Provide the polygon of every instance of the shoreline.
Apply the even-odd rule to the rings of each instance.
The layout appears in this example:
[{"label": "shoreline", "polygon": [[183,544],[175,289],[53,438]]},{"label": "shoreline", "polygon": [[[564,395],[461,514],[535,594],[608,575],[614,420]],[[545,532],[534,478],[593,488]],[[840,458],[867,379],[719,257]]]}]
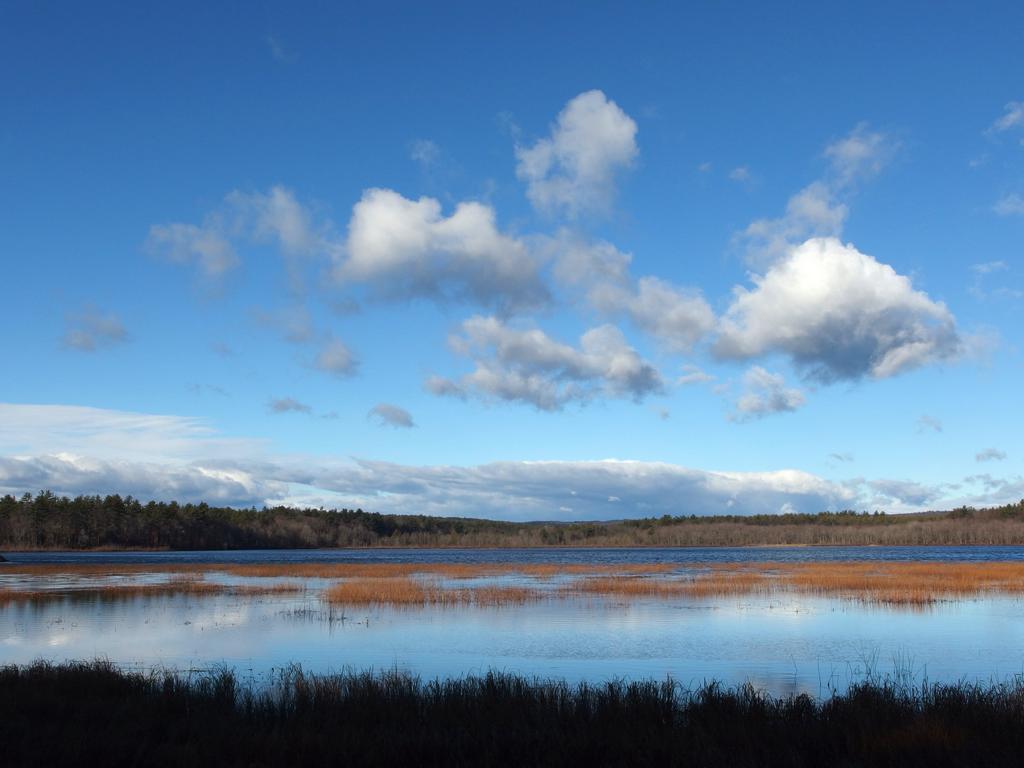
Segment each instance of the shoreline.
[{"label": "shoreline", "polygon": [[869,543],[832,544],[784,543],[729,545],[586,545],[526,545],[522,546],[502,545],[374,545],[359,547],[293,547],[184,549],[172,548],[105,547],[68,549],[64,548],[0,549],[0,563],[4,562],[3,555],[36,554],[111,554],[195,553],[293,552],[323,552],[424,551],[529,551],[533,550],[550,551],[624,550],[629,551],[675,550],[682,551],[705,550],[809,549],[947,549],[1024,548],[1023,541],[1019,543],[938,543],[911,543],[903,544]]}]

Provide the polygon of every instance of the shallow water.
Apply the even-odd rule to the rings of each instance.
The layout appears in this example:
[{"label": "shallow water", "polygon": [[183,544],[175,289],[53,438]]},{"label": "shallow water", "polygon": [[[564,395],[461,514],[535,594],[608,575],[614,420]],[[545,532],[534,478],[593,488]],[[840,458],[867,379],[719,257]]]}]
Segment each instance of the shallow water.
[{"label": "shallow water", "polygon": [[350,562],[357,563],[546,563],[622,565],[645,563],[677,563],[683,566],[722,562],[813,562],[877,560],[890,561],[946,561],[955,562],[1024,561],[1024,546],[874,546],[868,547],[838,546],[833,547],[597,548],[453,548],[249,550],[224,551],[32,552],[3,553],[13,562],[64,563],[147,563],[152,564],[193,563],[228,563],[235,564],[312,562],[317,563]]},{"label": "shallow water", "polygon": [[[105,658],[129,668],[207,669],[224,663],[259,682],[284,665],[297,663],[310,672],[396,668],[431,677],[485,672],[492,669],[577,681],[671,676],[687,686],[714,679],[733,684],[749,681],[776,694],[799,692],[823,695],[871,675],[905,675],[917,681],[1002,680],[1024,673],[1024,600],[1012,597],[988,597],[937,604],[925,610],[871,606],[859,602],[796,595],[658,599],[572,598],[496,608],[327,608],[318,597],[324,581],[308,580],[306,594],[251,597],[177,595],[103,599],[69,593],[63,600],[0,606],[0,663]],[[313,552],[33,554],[35,561],[94,562],[281,562],[313,560],[379,562],[549,562],[621,564],[674,561],[683,569],[709,562],[866,559],[1022,560],[1022,548],[836,548],[747,550],[429,550]],[[91,577],[15,577],[0,570],[0,586],[71,589],[97,583]],[[254,581],[212,573],[207,580]]]}]

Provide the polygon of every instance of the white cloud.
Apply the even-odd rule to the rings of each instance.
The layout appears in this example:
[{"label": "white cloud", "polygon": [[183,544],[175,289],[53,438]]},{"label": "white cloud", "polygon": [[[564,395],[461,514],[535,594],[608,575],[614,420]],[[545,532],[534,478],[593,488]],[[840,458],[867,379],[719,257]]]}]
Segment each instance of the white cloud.
[{"label": "white cloud", "polygon": [[866,482],[868,487],[877,495],[873,502],[876,505],[888,506],[894,504],[916,508],[922,508],[942,498],[945,486],[931,486],[916,482],[905,480],[880,479]]},{"label": "white cloud", "polygon": [[312,407],[288,396],[284,398],[279,398],[271,399],[268,404],[268,408],[271,413],[279,414],[286,413],[297,413],[312,414]]},{"label": "white cloud", "polygon": [[[295,456],[265,457],[258,441],[223,438],[196,418],[161,416],[59,405],[39,406],[0,403],[0,492],[20,493],[46,488],[62,493],[129,493],[143,499],[172,499],[242,505],[272,504],[297,498],[317,498],[319,503],[398,513],[463,515],[509,519],[600,519],[669,514],[774,513],[788,505],[805,512],[850,505],[851,491],[800,470],[740,473],[697,470],[665,463],[610,460],[602,461],[501,462],[477,466],[409,466],[365,460],[343,461],[325,457]],[[571,507],[572,513],[558,513],[562,506]]]},{"label": "white cloud", "polygon": [[720,322],[720,334],[713,349],[721,358],[746,359],[775,352],[785,353],[811,377],[824,382],[864,377],[885,378],[930,363],[957,358],[962,346],[953,316],[945,305],[914,289],[909,278],[834,238],[816,238],[790,250],[787,257],[770,268],[764,275],[753,275],[754,289],[735,288],[733,302]]},{"label": "white cloud", "polygon": [[368,411],[368,416],[383,426],[390,426],[409,429],[416,426],[410,413],[405,409],[395,405],[387,403],[379,403]]},{"label": "white cloud", "polygon": [[271,187],[267,193],[233,191],[226,196],[225,201],[229,210],[233,215],[231,227],[234,232],[255,242],[274,242],[287,258],[304,258],[331,250],[330,222],[315,223],[313,212],[299,201],[289,189],[278,185]]},{"label": "white cloud", "polygon": [[573,401],[585,402],[598,397],[630,397],[637,401],[664,388],[660,373],[631,347],[617,328],[608,324],[584,332],[578,349],[556,341],[539,329],[515,329],[492,317],[473,316],[462,324],[462,335],[453,335],[449,342],[456,352],[472,357],[476,365],[474,370],[455,381],[436,377],[427,380],[426,387],[433,393],[460,396],[474,395],[488,399],[525,402],[543,410],[556,410]]},{"label": "white cloud", "polygon": [[257,323],[264,327],[271,328],[281,333],[283,340],[293,344],[304,344],[310,342],[317,336],[309,310],[305,306],[296,305],[276,310],[267,310],[257,309],[253,310],[253,315]]},{"label": "white cloud", "polygon": [[191,224],[175,223],[164,225],[152,225],[146,243],[147,250],[178,264],[196,263],[202,276],[209,280],[218,280],[239,265],[240,261],[231,243],[222,230],[223,224],[218,216],[208,217],[202,227]]},{"label": "white cloud", "polygon": [[754,366],[745,373],[743,379],[747,391],[739,397],[736,403],[736,411],[731,417],[735,422],[761,418],[770,414],[795,411],[805,403],[805,395],[800,389],[786,387],[784,376],[769,371],[759,366]]},{"label": "white cloud", "polygon": [[313,362],[314,368],[324,372],[333,374],[340,377],[345,377],[354,375],[358,368],[358,361],[348,346],[338,339],[328,338],[321,347]]},{"label": "white cloud", "polygon": [[988,130],[989,133],[999,133],[1018,128],[1024,128],[1024,101],[1009,101],[1004,108],[1004,114],[995,120]]},{"label": "white cloud", "polygon": [[328,222],[315,223],[313,212],[297,200],[293,192],[281,186],[274,186],[266,193],[233,191],[225,199],[233,220],[233,230],[254,243],[274,243],[283,257],[291,290],[297,294],[304,290],[304,271],[310,259],[329,255],[338,245]]},{"label": "white cloud", "polygon": [[105,460],[67,454],[28,457],[0,457],[0,490],[16,493],[47,489],[63,495],[120,493],[143,499],[197,501],[237,506],[257,505],[286,495],[289,483],[258,478],[253,472],[227,467],[205,466],[201,464],[174,465],[163,462],[145,462],[134,460]]},{"label": "white cloud", "polygon": [[835,178],[833,183],[840,187],[845,187],[860,179],[866,179],[879,174],[890,161],[897,148],[897,144],[886,134],[869,130],[866,123],[860,123],[846,136],[827,145],[823,154],[830,162],[830,168]]},{"label": "white cloud", "polygon": [[751,172],[747,166],[739,166],[732,169],[728,174],[728,178],[734,181],[741,182],[749,182],[752,178]]},{"label": "white cloud", "polygon": [[313,212],[297,200],[293,192],[281,186],[272,186],[267,193],[234,191],[225,196],[223,204],[205,217],[202,225],[179,223],[151,226],[146,245],[148,250],[181,264],[196,263],[203,277],[212,281],[219,280],[241,263],[235,248],[238,243],[274,243],[284,259],[292,292],[301,292],[304,287],[303,271],[309,259],[331,253],[340,246],[328,221],[315,222]]},{"label": "white cloud", "polygon": [[[408,466],[362,460],[350,467],[330,468],[311,482],[340,495],[348,505],[389,512],[420,512],[426,514],[469,515],[505,519],[598,519],[679,514],[773,514],[787,506],[806,512],[848,506],[854,497],[848,489],[804,472],[793,470],[755,473],[711,472],[664,463],[611,460],[597,461],[501,462],[477,466]],[[609,505],[610,497],[619,500]]]},{"label": "white cloud", "polygon": [[785,257],[793,246],[810,238],[823,237],[838,237],[842,232],[849,210],[845,201],[856,188],[856,183],[877,175],[892,158],[898,146],[887,134],[870,131],[862,122],[846,136],[827,145],[823,154],[830,164],[824,177],[809,184],[789,199],[783,216],[775,219],[758,219],[751,223],[736,239],[745,248],[748,262],[762,269]]},{"label": "white cloud", "polygon": [[[0,404],[0,493],[20,493],[48,488],[60,493],[128,493],[143,499],[203,501],[241,506],[304,502],[393,513],[474,516],[501,519],[599,519],[688,514],[773,514],[789,509],[805,512],[847,508],[887,508],[891,511],[910,511],[919,507],[950,508],[963,504],[996,505],[1024,497],[1024,478],[977,475],[963,479],[968,490],[951,497],[961,484],[930,486],[910,480],[854,480],[841,485],[793,468],[761,472],[708,471],[666,463],[616,460],[590,461],[511,461],[472,466],[410,466],[362,459],[350,460],[304,455],[267,455],[264,441],[222,436],[196,418],[135,413],[62,405]],[[561,506],[571,507],[572,513],[558,513]]]},{"label": "white cloud", "polygon": [[427,297],[439,300],[471,301],[504,310],[540,305],[548,301],[548,294],[539,274],[539,266],[523,242],[498,231],[494,209],[477,202],[461,202],[450,216],[444,218],[439,201],[425,196],[413,201],[387,189],[369,189],[354,207],[349,226],[345,254],[336,265],[336,275],[340,281],[369,283],[382,297],[396,299]]},{"label": "white cloud", "polygon": [[715,326],[713,310],[698,290],[679,287],[657,277],[649,276],[634,279],[629,272],[632,256],[603,241],[588,242],[567,232],[562,232],[547,241],[547,251],[554,254],[554,275],[562,285],[583,288],[588,303],[604,316],[612,318],[626,317],[639,329],[653,336],[673,351],[686,353]]},{"label": "white cloud", "polygon": [[975,456],[976,461],[980,462],[997,461],[1002,461],[1006,460],[1007,456],[1006,452],[993,448],[989,448],[978,452]]},{"label": "white cloud", "polygon": [[436,143],[428,139],[416,139],[410,145],[410,158],[426,170],[435,165],[440,158],[440,148]]},{"label": "white cloud", "polygon": [[657,277],[649,276],[640,278],[632,285],[615,284],[610,282],[594,286],[589,295],[595,307],[609,315],[621,314],[629,318],[637,327],[653,336],[675,351],[688,351],[709,331],[714,327],[715,319],[711,307],[697,290],[680,288]]},{"label": "white cloud", "polygon": [[707,373],[696,366],[691,364],[684,364],[682,367],[682,374],[676,380],[676,384],[685,386],[694,384],[707,383],[715,380],[715,376]]},{"label": "white cloud", "polygon": [[929,431],[939,433],[943,432],[943,426],[941,420],[926,414],[920,417],[917,421],[917,433],[923,433]]},{"label": "white cloud", "polygon": [[1007,270],[1008,266],[1005,261],[998,260],[981,263],[971,265],[971,270],[980,275],[986,275],[997,272]]},{"label": "white cloud", "polygon": [[637,124],[615,103],[598,90],[590,90],[571,99],[559,114],[549,136],[541,139],[530,147],[516,146],[517,176],[527,183],[527,196],[537,210],[551,214],[563,213],[571,218],[585,213],[606,211],[613,200],[615,175],[632,164],[638,153],[636,142]]},{"label": "white cloud", "polygon": [[261,451],[262,441],[223,438],[199,419],[172,415],[160,415],[59,404],[24,404],[0,403],[0,454],[21,455],[68,453],[93,456],[102,459],[129,457],[141,461],[156,461],[185,459],[199,455],[207,457],[254,456]]},{"label": "white cloud", "polygon": [[998,215],[1003,216],[1024,216],[1024,197],[1016,193],[1006,195],[996,202],[992,210]]},{"label": "white cloud", "polygon": [[111,312],[104,312],[93,306],[87,306],[81,312],[68,315],[66,319],[66,330],[61,343],[66,347],[88,352],[92,352],[119,343],[130,341],[130,336],[117,315]]}]

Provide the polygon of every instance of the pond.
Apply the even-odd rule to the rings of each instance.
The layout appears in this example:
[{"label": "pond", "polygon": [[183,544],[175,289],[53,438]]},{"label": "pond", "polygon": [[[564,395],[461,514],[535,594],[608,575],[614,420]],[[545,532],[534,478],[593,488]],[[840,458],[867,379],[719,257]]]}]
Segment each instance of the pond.
[{"label": "pond", "polygon": [[[0,601],[0,664],[104,658],[130,669],[204,670],[226,664],[257,683],[293,663],[310,672],[397,668],[432,678],[498,670],[572,681],[671,677],[690,687],[712,679],[731,685],[747,682],[776,694],[803,692],[822,697],[868,676],[899,676],[917,681],[1004,680],[1024,673],[1024,599],[1015,594],[981,594],[914,606],[879,604],[843,597],[793,592],[661,596],[563,593],[568,577],[538,578],[504,570],[491,577],[437,582],[461,590],[463,585],[537,588],[543,599],[487,604],[401,605],[328,603],[323,590],[336,580],[315,577],[255,578],[231,574],[224,564],[315,563],[444,563],[551,564],[578,568],[592,565],[614,570],[651,563],[667,564],[669,579],[718,563],[909,562],[955,563],[1024,562],[1024,548],[775,548],[760,550],[404,550],[286,552],[10,554],[11,566],[0,566],[0,588],[44,593],[45,599]],[[203,584],[226,588],[220,591],[116,592],[118,585],[167,584],[167,573],[116,573],[132,563],[159,568],[190,565],[203,573]],[[36,574],[18,567],[29,563],[69,566]],[[298,590],[277,593],[254,584],[289,586]]]}]

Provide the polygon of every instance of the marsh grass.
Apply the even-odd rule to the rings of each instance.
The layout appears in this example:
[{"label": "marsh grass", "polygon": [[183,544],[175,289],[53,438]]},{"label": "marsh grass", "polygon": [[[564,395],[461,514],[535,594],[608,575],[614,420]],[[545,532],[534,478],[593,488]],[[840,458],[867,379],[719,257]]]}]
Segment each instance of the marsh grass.
[{"label": "marsh grass", "polygon": [[624,765],[775,766],[931,766],[1016,765],[1024,748],[1024,685],[1020,682],[1003,684],[905,685],[890,681],[866,682],[819,701],[804,695],[774,698],[748,685],[730,690],[712,682],[692,691],[669,680],[570,684],[499,673],[428,681],[395,671],[312,676],[292,667],[260,689],[239,681],[229,670],[194,674],[120,672],[107,662],[0,667],[0,741],[5,765],[334,765],[501,766]]},{"label": "marsh grass", "polygon": [[497,606],[522,604],[540,599],[543,595],[538,590],[512,585],[483,585],[471,587],[451,587],[438,582],[426,581],[409,577],[366,577],[348,579],[327,588],[322,596],[328,604],[356,606],[381,605],[404,607],[414,607]]},{"label": "marsh grass", "polygon": [[[166,582],[65,587],[20,590],[0,586],[0,603],[72,593],[107,598],[168,594],[215,595],[219,594],[256,595],[288,594],[302,591],[304,584],[280,579],[318,579],[327,581],[323,596],[328,603],[358,605],[430,606],[511,605],[552,598],[588,597],[694,599],[749,595],[811,595],[906,607],[926,607],[935,603],[998,595],[1017,596],[1024,594],[1024,562],[835,562],[781,563],[775,562],[710,564],[695,572],[681,573],[679,565],[666,563],[628,565],[409,563],[320,563],[121,565],[99,564],[65,565],[6,564],[3,573],[30,578],[77,577],[84,579],[167,576]],[[205,582],[206,573],[254,580],[252,584],[234,585]],[[488,583],[455,585],[448,582],[516,578],[515,584]],[[561,580],[550,588],[539,588],[556,577]]]}]

